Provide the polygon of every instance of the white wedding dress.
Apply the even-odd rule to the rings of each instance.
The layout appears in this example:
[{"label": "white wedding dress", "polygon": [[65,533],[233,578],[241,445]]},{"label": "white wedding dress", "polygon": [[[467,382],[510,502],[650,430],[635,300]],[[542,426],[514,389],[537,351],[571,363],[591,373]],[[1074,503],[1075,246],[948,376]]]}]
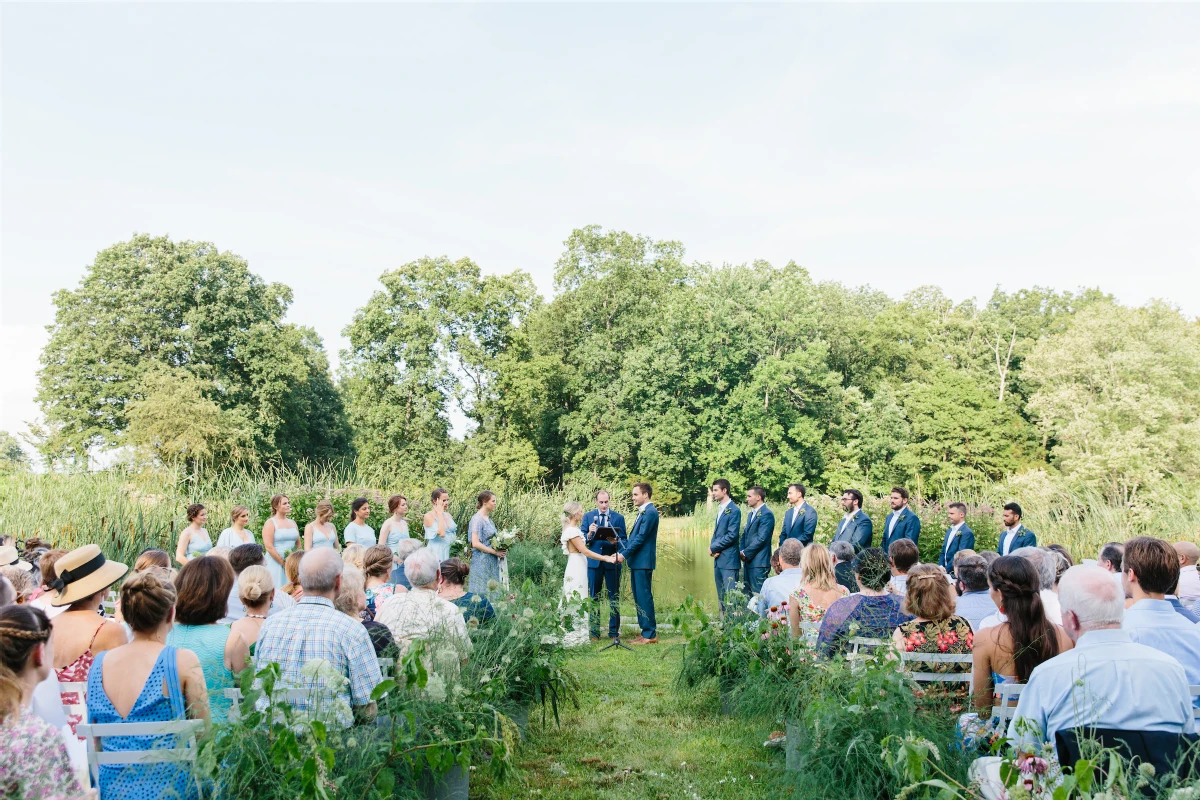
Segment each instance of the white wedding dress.
[{"label": "white wedding dress", "polygon": [[[563,586],[563,605],[565,609],[572,604],[577,604],[588,597],[587,557],[579,553],[572,552],[567,544],[571,539],[584,537],[579,527],[570,526],[563,529],[561,540],[563,551],[568,557]],[[565,647],[585,645],[589,642],[589,623],[587,615],[582,606],[576,606],[576,610],[571,615],[572,626],[566,630],[562,641]]]}]

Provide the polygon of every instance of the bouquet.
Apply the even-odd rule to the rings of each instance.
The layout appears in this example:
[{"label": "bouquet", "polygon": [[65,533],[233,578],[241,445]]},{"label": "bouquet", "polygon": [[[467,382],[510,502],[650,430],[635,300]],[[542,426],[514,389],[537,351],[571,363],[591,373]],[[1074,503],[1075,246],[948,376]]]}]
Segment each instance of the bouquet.
[{"label": "bouquet", "polygon": [[491,545],[494,549],[506,551],[512,547],[520,541],[519,529],[514,528],[506,530],[498,531],[492,538]]}]

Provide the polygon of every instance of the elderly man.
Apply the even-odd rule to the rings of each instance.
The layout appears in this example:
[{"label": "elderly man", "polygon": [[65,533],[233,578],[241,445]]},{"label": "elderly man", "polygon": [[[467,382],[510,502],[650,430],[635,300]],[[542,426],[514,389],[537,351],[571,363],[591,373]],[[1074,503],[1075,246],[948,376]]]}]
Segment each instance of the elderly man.
[{"label": "elderly man", "polygon": [[[239,586],[236,579],[249,566],[265,566],[265,550],[260,544],[248,543],[232,548],[228,559],[235,573],[235,581],[226,604],[226,615],[220,622],[226,625],[245,617],[246,612],[245,607],[240,598]],[[275,592],[268,610],[268,617],[295,606],[295,600],[279,587],[275,587]]]},{"label": "elderly man", "polygon": [[998,611],[997,606],[990,596],[988,577],[988,565],[982,557],[975,555],[957,561],[957,588],[960,594],[956,602],[956,614],[968,620],[973,630],[979,631],[982,620]]},{"label": "elderly man", "polygon": [[377,612],[376,621],[388,627],[403,654],[414,640],[432,640],[453,645],[459,656],[463,656],[471,650],[471,644],[463,614],[456,605],[438,596],[438,590],[441,583],[440,562],[436,553],[425,546],[415,551],[404,560],[405,575],[413,588],[409,592],[390,597]]},{"label": "elderly man", "polygon": [[855,550],[853,545],[845,541],[831,543],[829,550],[833,559],[834,576],[838,584],[844,586],[851,594],[859,590],[854,576],[853,563],[855,556]]},{"label": "elderly man", "polygon": [[1197,562],[1200,562],[1200,547],[1190,542],[1177,542],[1172,546],[1177,555],[1180,570],[1179,583],[1176,594],[1181,603],[1187,607],[1200,601],[1200,573],[1197,569]]},{"label": "elderly man", "polygon": [[[366,629],[360,622],[337,610],[333,602],[339,591],[343,566],[341,555],[334,548],[319,548],[306,553],[300,563],[299,576],[303,596],[294,607],[271,616],[265,621],[259,635],[255,653],[256,669],[274,662],[280,664],[282,685],[298,687],[312,686],[315,676],[306,674],[305,666],[322,659],[333,671],[346,679],[348,688],[335,687],[335,699],[347,702],[357,721],[368,721],[375,716],[376,708],[371,696],[374,689],[383,680],[373,645]],[[351,721],[340,713],[339,721],[348,725]]]},{"label": "elderly man", "polygon": [[769,578],[763,584],[758,599],[757,611],[760,616],[765,616],[769,609],[779,607],[801,583],[801,573],[800,564],[804,546],[799,538],[789,538],[784,540],[778,551],[780,562],[782,568],[779,574]]},{"label": "elderly man", "polygon": [[1170,655],[1182,665],[1190,685],[1200,684],[1200,628],[1177,613],[1165,596],[1178,581],[1179,568],[1177,552],[1165,541],[1150,537],[1138,537],[1126,542],[1123,563],[1124,593],[1135,601],[1125,612],[1122,628],[1132,640]]}]

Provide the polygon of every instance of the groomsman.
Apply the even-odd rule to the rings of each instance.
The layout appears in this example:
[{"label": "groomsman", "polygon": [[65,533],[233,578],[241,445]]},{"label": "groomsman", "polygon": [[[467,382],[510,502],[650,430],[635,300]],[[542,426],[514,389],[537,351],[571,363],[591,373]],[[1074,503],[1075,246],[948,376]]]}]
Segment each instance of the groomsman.
[{"label": "groomsman", "polygon": [[745,565],[745,580],[750,594],[758,594],[770,570],[771,544],[773,536],[775,520],[773,514],[765,502],[765,491],[760,485],[749,488],[747,495],[747,503],[750,509],[741,539],[740,559]]},{"label": "groomsman", "polygon": [[1005,528],[1001,533],[998,544],[997,551],[1000,555],[1008,555],[1013,551],[1019,548],[1028,546],[1033,547],[1037,545],[1035,533],[1021,524],[1022,508],[1016,502],[1011,502],[1003,506],[1002,518]]},{"label": "groomsman", "polygon": [[901,538],[907,538],[917,545],[921,527],[919,517],[908,507],[909,497],[908,491],[902,487],[893,487],[890,496],[890,504],[893,511],[886,516],[882,548],[885,553],[890,552],[891,544]]},{"label": "groomsman", "polygon": [[974,549],[975,543],[975,536],[970,527],[965,524],[966,505],[960,502],[953,502],[948,507],[948,515],[951,526],[945,533],[943,546],[940,553],[938,563],[950,574],[954,574],[953,564],[955,555],[961,550]]},{"label": "groomsman", "polygon": [[[609,527],[615,529],[619,542],[626,541],[626,525],[622,514],[610,509],[610,494],[602,489],[596,495],[597,509],[589,511],[583,516],[582,527],[587,533],[587,545],[589,550],[601,555],[612,555],[618,551],[618,544],[603,540],[594,540],[598,528]],[[621,567],[619,563],[608,563],[588,558],[588,572],[589,598],[597,599],[602,589],[606,590],[610,608],[609,625],[609,639],[618,637],[620,628],[619,595]],[[599,638],[599,616],[592,613],[590,625],[592,638]]]},{"label": "groomsman", "polygon": [[652,575],[656,565],[656,549],[659,515],[651,500],[653,488],[647,483],[636,483],[632,490],[632,500],[639,510],[625,542],[619,546],[618,559],[629,561],[631,589],[637,612],[641,634],[630,642],[635,645],[657,643],[655,607],[652,592]]},{"label": "groomsman", "polygon": [[814,540],[817,523],[817,514],[813,508],[806,503],[806,494],[805,487],[797,482],[788,486],[787,498],[790,506],[785,514],[779,540],[780,547],[787,539],[795,538],[799,540],[802,545],[806,546]]},{"label": "groomsman", "polygon": [[838,525],[833,541],[846,541],[853,545],[856,553],[871,546],[873,534],[873,525],[871,520],[861,509],[863,498],[862,493],[855,489],[846,489],[842,496],[842,503],[843,509],[846,513],[842,522]]},{"label": "groomsman", "polygon": [[730,484],[726,479],[722,478],[714,481],[711,487],[711,496],[714,502],[718,503],[717,519],[710,543],[710,555],[714,560],[714,575],[720,607],[724,610],[723,600],[726,591],[736,585],[738,580],[740,563],[738,551],[741,512],[737,505],[730,499]]}]

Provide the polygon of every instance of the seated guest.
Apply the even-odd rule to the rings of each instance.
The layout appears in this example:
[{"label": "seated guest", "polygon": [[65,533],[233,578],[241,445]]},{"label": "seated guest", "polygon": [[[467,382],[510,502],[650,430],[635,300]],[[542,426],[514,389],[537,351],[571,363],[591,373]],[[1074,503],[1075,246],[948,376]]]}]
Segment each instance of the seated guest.
[{"label": "seated guest", "polygon": [[225,720],[231,701],[224,694],[224,690],[235,686],[233,677],[245,668],[249,655],[249,644],[226,624],[218,624],[226,613],[227,602],[235,582],[233,569],[225,559],[205,555],[186,562],[175,577],[176,599],[175,622],[166,640],[167,645],[193,652],[199,659],[205,680],[213,719],[219,722]]},{"label": "seated guest", "polygon": [[982,557],[980,553],[972,549],[964,549],[957,552],[953,559],[949,574],[952,580],[957,577],[957,572],[958,566],[964,559],[975,557]]},{"label": "seated guest", "polygon": [[1098,554],[1097,561],[1098,565],[1113,574],[1118,586],[1124,588],[1122,564],[1124,551],[1124,544],[1120,542],[1109,542],[1102,546]]},{"label": "seated guest", "polygon": [[50,621],[40,609],[0,603],[0,791],[6,797],[18,798],[81,797],[84,793],[75,776],[61,732],[34,713],[32,706],[35,689],[51,675],[53,658],[53,636]]},{"label": "seated guest", "polygon": [[1168,591],[1165,597],[1177,614],[1181,615],[1184,619],[1193,624],[1200,624],[1200,617],[1189,608],[1183,605],[1178,598],[1176,593],[1178,589],[1177,584]]},{"label": "seated guest", "polygon": [[1026,558],[1032,563],[1039,576],[1041,598],[1044,611],[1048,620],[1055,625],[1061,625],[1062,619],[1059,599],[1055,591],[1057,570],[1055,558],[1045,549],[1037,546],[1030,546],[1015,549],[1011,554]]},{"label": "seated guest", "polygon": [[377,621],[388,626],[402,653],[406,651],[414,640],[438,638],[454,644],[460,656],[470,651],[471,645],[463,615],[455,604],[438,596],[441,581],[439,557],[431,548],[422,547],[405,559],[404,570],[412,588],[407,593],[389,598],[377,613]]},{"label": "seated guest", "polygon": [[1154,648],[1175,658],[1183,668],[1190,685],[1200,684],[1200,629],[1176,612],[1164,595],[1178,583],[1179,569],[1177,552],[1166,541],[1150,537],[1137,537],[1126,542],[1122,566],[1124,572],[1125,594],[1135,602],[1125,610],[1121,628],[1135,642]]},{"label": "seated guest", "polygon": [[303,595],[303,590],[300,582],[299,573],[300,563],[306,551],[296,549],[285,558],[284,570],[287,581],[283,587],[283,592],[295,601],[299,601]]},{"label": "seated guest", "polygon": [[269,615],[273,604],[273,598],[278,593],[273,584],[273,578],[270,571],[263,565],[249,565],[238,576],[234,591],[238,594],[239,604],[243,611],[242,616],[231,624],[231,631],[240,636],[248,645],[249,656],[253,658],[257,640],[263,624]]},{"label": "seated guest", "polygon": [[406,591],[412,588],[404,571],[403,566],[408,556],[425,546],[421,539],[401,539],[394,549],[393,558],[394,565],[390,582],[397,587],[401,587]]},{"label": "seated guest", "polygon": [[[265,566],[265,549],[256,543],[237,545],[230,553],[229,562],[235,576],[235,581],[228,598],[226,613],[222,622],[232,623],[243,618],[247,613],[245,605],[241,599],[239,586],[237,580],[245,569],[251,566]],[[274,592],[267,614],[274,614],[291,607],[295,605],[295,601],[286,592]],[[247,643],[253,643],[254,639],[247,639]]]},{"label": "seated guest", "polygon": [[[823,618],[817,645],[818,654],[830,656],[846,651],[848,639],[855,635],[864,637],[885,639],[891,636],[893,631],[912,617],[902,611],[899,597],[888,592],[891,569],[888,559],[880,548],[867,548],[856,557],[853,564],[858,593],[837,600],[830,605]],[[850,632],[853,627],[857,633]]]},{"label": "seated guest", "polygon": [[16,566],[11,565],[0,568],[0,574],[6,578],[12,586],[15,593],[14,604],[22,605],[31,601],[37,588],[32,571],[24,570]]},{"label": "seated guest", "polygon": [[800,622],[821,622],[827,609],[837,600],[850,594],[845,587],[838,583],[831,565],[831,557],[822,544],[814,542],[803,549],[800,558],[800,584],[788,598],[788,612],[789,624],[793,637],[799,637],[801,633]]},{"label": "seated guest", "polygon": [[[147,548],[141,552],[135,562],[132,572],[138,574],[148,571],[157,570],[160,576],[173,581],[176,573],[172,567],[171,557],[165,550],[154,548]],[[114,605],[114,618],[119,622],[124,623],[119,600]]]},{"label": "seated guest", "polygon": [[898,539],[891,544],[888,551],[888,556],[891,567],[891,578],[889,584],[890,591],[900,596],[904,596],[908,571],[919,562],[919,553],[916,543],[909,539]]},{"label": "seated guest", "polygon": [[[777,550],[779,565],[779,573],[764,581],[758,600],[756,611],[761,616],[766,616],[770,609],[781,609],[793,591],[800,587],[802,582],[801,562],[805,547],[797,538],[786,539]],[[830,577],[833,573],[830,559],[827,553],[823,555]]]},{"label": "seated guest", "polygon": [[383,545],[373,545],[365,550],[363,571],[365,578],[365,591],[367,599],[367,617],[373,620],[377,610],[384,600],[397,592],[402,593],[406,590],[388,582],[393,564],[393,553],[390,547]]},{"label": "seated guest", "polygon": [[221,546],[219,547],[213,547],[203,556],[218,558],[228,561],[232,548],[225,546]]},{"label": "seated guest", "polygon": [[1200,573],[1197,569],[1197,562],[1200,562],[1200,547],[1191,542],[1176,542],[1173,547],[1177,554],[1180,570],[1180,577],[1177,595],[1181,603],[1188,606],[1200,600]]},{"label": "seated guest", "polygon": [[[901,609],[913,618],[898,626],[893,633],[893,641],[897,649],[903,652],[956,654],[971,654],[974,636],[969,622],[955,613],[955,593],[947,582],[943,569],[934,564],[919,564],[908,570],[905,593]],[[922,672],[970,672],[972,667],[971,663],[943,663],[918,661],[905,664],[910,670]],[[899,542],[910,540],[900,540],[891,544],[893,552]]]},{"label": "seated guest", "polygon": [[997,605],[990,595],[988,579],[988,568],[985,560],[977,555],[959,560],[955,565],[958,577],[956,583],[956,588],[959,596],[956,601],[955,613],[967,620],[973,631],[977,631],[981,620],[998,611]]},{"label": "seated guest", "polygon": [[1073,557],[1067,548],[1060,544],[1054,543],[1046,546],[1046,549],[1058,554],[1065,560],[1067,567],[1074,566],[1075,562]]},{"label": "seated guest", "polygon": [[469,565],[457,558],[451,558],[442,562],[439,569],[442,581],[437,593],[440,597],[452,603],[460,609],[465,621],[470,622],[473,618],[478,625],[487,622],[495,616],[494,608],[485,595],[466,591],[465,587],[470,571]]},{"label": "seated guest", "polygon": [[[271,663],[279,663],[283,686],[310,687],[313,681],[302,674],[305,665],[317,659],[328,661],[330,667],[346,679],[346,688],[335,688],[336,697],[351,706],[355,719],[366,721],[374,718],[376,709],[370,694],[383,679],[369,634],[359,620],[352,619],[335,608],[333,601],[339,591],[344,564],[337,549],[321,547],[305,553],[300,561],[299,580],[304,594],[294,607],[269,617],[262,627],[255,653],[256,669]],[[308,700],[300,700],[296,706],[307,709]],[[340,721],[348,726],[352,720],[342,717]]]},{"label": "seated guest", "polygon": [[[334,606],[343,613],[361,622],[370,637],[376,656],[395,658],[397,651],[394,640],[388,628],[372,619],[363,618],[367,603],[365,588],[365,580],[362,573],[348,563],[343,570],[339,591],[334,600]],[[390,564],[391,550],[384,547],[388,552],[388,563]]]},{"label": "seated guest", "polygon": [[[131,576],[121,587],[121,602],[126,622],[133,632],[131,642],[98,654],[88,679],[87,708],[89,721],[94,724],[140,723],[209,718],[208,697],[200,661],[192,651],[164,644],[173,626],[176,591],[171,582],[152,570]],[[103,798],[164,797],[197,798],[196,784],[189,765],[168,763],[99,765],[99,791]],[[102,751],[146,750],[175,745],[175,736],[110,736],[102,739]],[[191,560],[189,564],[209,560],[205,557]]]},{"label": "seated guest", "polygon": [[15,590],[6,578],[0,575],[0,607],[6,606],[12,604],[15,597]]},{"label": "seated guest", "polygon": [[352,566],[361,571],[363,568],[363,560],[366,548],[361,544],[355,542],[347,545],[343,550],[342,555],[344,563],[348,566]]},{"label": "seated guest", "polygon": [[[1084,726],[1121,730],[1193,733],[1195,728],[1186,674],[1176,659],[1158,650],[1136,642],[1121,627],[1125,611],[1123,594],[1107,571],[1097,566],[1081,565],[1068,569],[1060,584],[1064,628],[1076,647],[1035,667],[1019,700],[1008,736],[1022,745],[1054,740],[1056,732]],[[1042,736],[1022,733],[1021,719],[1031,721]]]},{"label": "seated guest", "polygon": [[32,606],[41,610],[51,619],[66,610],[65,607],[55,607],[50,603],[54,592],[51,586],[56,577],[54,563],[69,551],[57,549],[49,549],[39,557],[40,590],[36,597],[30,602]]},{"label": "seated guest", "polygon": [[829,552],[833,561],[833,568],[837,584],[846,588],[849,593],[857,592],[857,588],[852,564],[855,554],[853,545],[847,542],[835,542],[829,546]]},{"label": "seated guest", "polygon": [[780,549],[776,548],[772,553],[770,559],[770,567],[773,575],[779,575],[783,569],[780,557]]}]

